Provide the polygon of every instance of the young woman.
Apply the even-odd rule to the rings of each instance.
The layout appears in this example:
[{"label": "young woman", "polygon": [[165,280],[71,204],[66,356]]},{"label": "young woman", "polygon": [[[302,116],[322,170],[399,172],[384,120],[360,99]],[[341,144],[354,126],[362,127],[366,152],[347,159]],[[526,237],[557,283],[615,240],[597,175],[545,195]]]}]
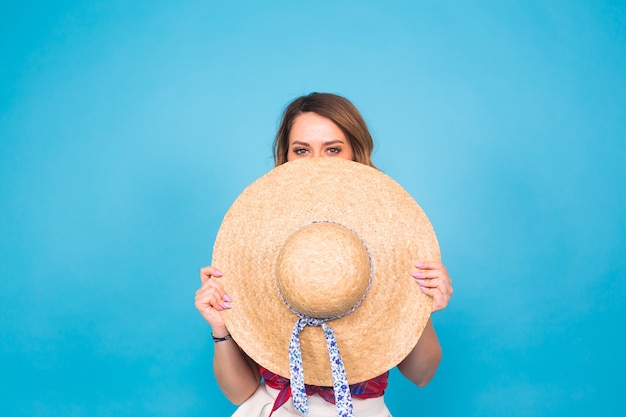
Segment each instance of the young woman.
[{"label": "young woman", "polygon": [[[301,158],[316,158],[329,157],[346,159],[372,166],[371,156],[373,149],[373,140],[359,111],[345,98],[331,94],[313,93],[298,98],[291,102],[285,111],[274,144],[274,160],[276,166]],[[230,299],[220,283],[221,272],[215,267],[208,266],[200,269],[201,287],[196,293],[195,306],[212,328],[213,337],[216,341],[214,352],[214,375],[223,393],[233,404],[243,404],[261,390],[268,394],[264,404],[254,406],[256,416],[267,416],[272,407],[267,408],[267,402],[274,405],[273,416],[300,415],[277,405],[274,401],[286,379],[259,367],[229,337],[229,333],[219,312],[231,308]],[[433,378],[441,358],[441,348],[430,318],[420,339],[409,355],[397,367],[403,375],[418,386],[423,387]],[[433,299],[433,313],[446,307],[452,293],[451,280],[443,264],[426,260],[415,260],[414,274],[406,279],[414,279],[422,291]],[[387,373],[376,378],[375,389],[362,389],[366,384],[358,384],[356,402],[377,398],[382,402],[382,395],[387,385]],[[382,412],[373,415],[385,416],[390,415],[383,402]],[[332,388],[323,387],[320,389],[332,392]],[[250,416],[250,404],[245,415]]]}]

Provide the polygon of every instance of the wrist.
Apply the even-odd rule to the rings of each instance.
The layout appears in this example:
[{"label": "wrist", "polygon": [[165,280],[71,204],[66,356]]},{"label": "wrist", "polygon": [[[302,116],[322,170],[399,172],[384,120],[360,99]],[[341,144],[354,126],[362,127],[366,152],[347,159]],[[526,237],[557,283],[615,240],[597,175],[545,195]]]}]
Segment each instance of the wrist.
[{"label": "wrist", "polygon": [[212,337],[215,338],[223,338],[229,336],[230,334],[226,327],[220,327],[218,328],[213,328],[212,331]]}]

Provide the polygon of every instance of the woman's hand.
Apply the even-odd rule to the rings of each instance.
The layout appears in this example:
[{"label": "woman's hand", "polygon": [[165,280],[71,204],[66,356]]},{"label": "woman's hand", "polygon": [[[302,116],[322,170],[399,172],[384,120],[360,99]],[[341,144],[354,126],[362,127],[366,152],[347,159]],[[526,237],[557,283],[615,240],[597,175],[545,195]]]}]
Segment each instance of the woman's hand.
[{"label": "woman's hand", "polygon": [[225,292],[222,285],[217,278],[221,277],[222,273],[211,265],[200,269],[201,288],[196,291],[195,300],[195,305],[198,310],[211,327],[213,331],[213,335],[217,337],[222,337],[228,334],[226,327],[219,311],[232,308],[230,304],[231,299]]},{"label": "woman's hand", "polygon": [[444,309],[447,305],[453,292],[451,284],[451,280],[445,267],[442,263],[436,262],[419,262],[414,266],[419,270],[412,274],[422,291],[433,298],[432,313]]}]

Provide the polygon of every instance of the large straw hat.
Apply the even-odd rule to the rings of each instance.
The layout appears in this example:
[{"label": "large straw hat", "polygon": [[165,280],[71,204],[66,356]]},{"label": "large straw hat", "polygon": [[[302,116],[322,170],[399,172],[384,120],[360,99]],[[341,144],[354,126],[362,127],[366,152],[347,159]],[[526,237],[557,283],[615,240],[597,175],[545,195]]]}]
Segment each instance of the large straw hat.
[{"label": "large straw hat", "polygon": [[[350,385],[382,374],[402,361],[415,346],[428,320],[431,310],[431,299],[422,292],[411,276],[415,262],[422,260],[440,261],[439,247],[431,223],[413,198],[394,180],[374,168],[358,163],[335,158],[313,158],[294,161],[278,166],[245,189],[226,214],[215,241],[212,264],[224,274],[221,281],[232,300],[232,309],[221,314],[234,340],[253,360],[270,371],[286,377],[290,375],[290,345],[296,324],[303,317],[322,319],[334,332]],[[304,380],[307,384],[333,386],[333,380],[324,328],[305,326],[300,334]]]}]

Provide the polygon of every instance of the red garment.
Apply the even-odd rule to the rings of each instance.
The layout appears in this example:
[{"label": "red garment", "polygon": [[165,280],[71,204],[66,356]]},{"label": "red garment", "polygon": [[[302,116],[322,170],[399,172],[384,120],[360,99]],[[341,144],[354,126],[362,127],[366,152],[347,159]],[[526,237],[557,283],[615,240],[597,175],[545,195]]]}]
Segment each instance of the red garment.
[{"label": "red garment", "polygon": [[[389,370],[383,374],[372,379],[355,384],[349,386],[352,397],[363,399],[381,397],[388,385]],[[279,375],[275,374],[259,365],[260,373],[267,386],[280,391],[273,405],[271,416],[273,412],[288,401],[291,396],[290,380]],[[324,400],[335,405],[334,387],[318,386],[305,384],[306,393],[310,396],[316,394],[320,395]]]}]

